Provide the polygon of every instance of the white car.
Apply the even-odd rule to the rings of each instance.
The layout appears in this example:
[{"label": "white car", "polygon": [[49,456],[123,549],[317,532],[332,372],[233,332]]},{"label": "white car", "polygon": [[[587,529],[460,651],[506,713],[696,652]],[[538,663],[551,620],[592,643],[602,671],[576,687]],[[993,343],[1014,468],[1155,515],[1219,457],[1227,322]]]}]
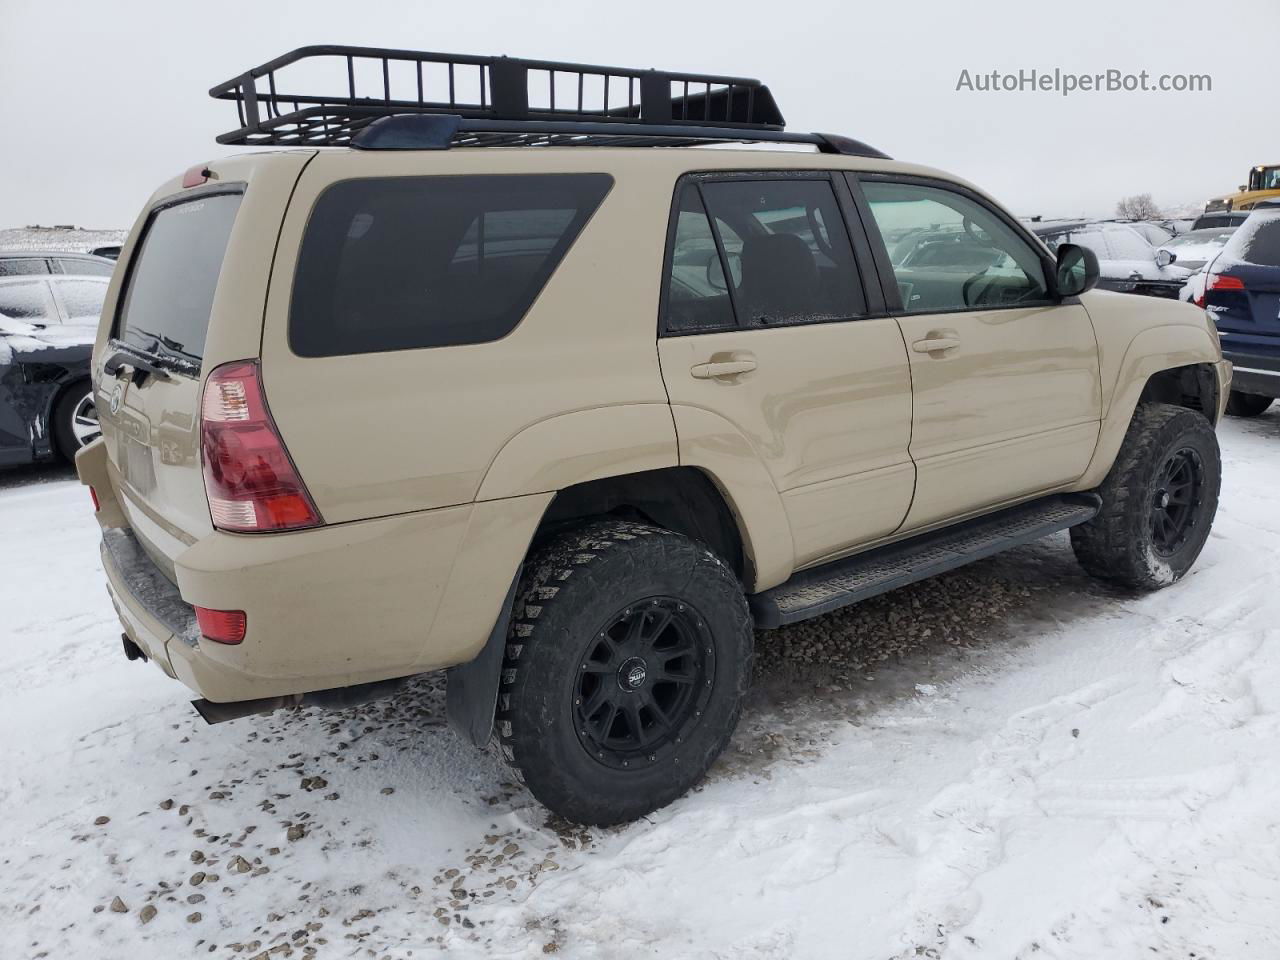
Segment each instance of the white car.
[{"label": "white car", "polygon": [[1159,248],[1175,254],[1178,266],[1197,272],[1217,256],[1237,228],[1233,227],[1217,227],[1195,230],[1174,237]]},{"label": "white car", "polygon": [[1053,252],[1061,243],[1074,243],[1092,250],[1098,258],[1101,277],[1099,287],[1116,291],[1176,299],[1188,277],[1195,272],[1175,263],[1176,255],[1168,250],[1154,246],[1128,223],[1077,221],[1034,224],[1032,229]]}]

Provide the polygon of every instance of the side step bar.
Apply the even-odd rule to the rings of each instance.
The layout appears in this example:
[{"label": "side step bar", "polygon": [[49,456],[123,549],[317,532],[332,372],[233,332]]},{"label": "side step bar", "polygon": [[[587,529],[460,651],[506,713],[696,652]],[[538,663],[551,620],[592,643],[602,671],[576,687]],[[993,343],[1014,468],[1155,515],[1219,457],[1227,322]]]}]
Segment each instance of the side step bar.
[{"label": "side step bar", "polygon": [[802,571],[784,583],[748,598],[758,628],[775,628],[831,612],[839,608],[927,578],[1091,520],[1101,507],[1101,498],[1091,493],[1056,495],[1037,500]]}]

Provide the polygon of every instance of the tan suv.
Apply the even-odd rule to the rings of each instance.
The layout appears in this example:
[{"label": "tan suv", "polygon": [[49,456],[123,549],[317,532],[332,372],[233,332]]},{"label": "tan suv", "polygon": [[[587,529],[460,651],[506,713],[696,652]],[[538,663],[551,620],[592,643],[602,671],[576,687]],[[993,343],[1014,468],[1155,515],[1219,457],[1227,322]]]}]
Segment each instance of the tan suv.
[{"label": "tan suv", "polygon": [[[204,698],[195,704],[211,722],[297,704],[340,705],[389,690],[406,676],[447,668],[449,720],[478,745],[496,733],[506,757],[539,801],[568,818],[600,825],[630,820],[676,799],[705,773],[732,733],[751,672],[755,629],[796,622],[1065,528],[1088,572],[1141,590],[1176,582],[1201,552],[1217,506],[1221,468],[1215,433],[1231,374],[1205,312],[1188,304],[1098,292],[1093,254],[1065,244],[1055,258],[987,194],[942,172],[898,162],[846,138],[786,132],[767,87],[746,79],[327,46],[296,51],[212,91],[237,103],[243,125],[220,141],[290,147],[211,162],[161,186],[134,225],[109,290],[91,368],[104,436],[76,457],[103,530],[103,562],[129,657],[145,656]],[[289,67],[302,60],[340,65],[341,96],[290,94]],[[355,78],[372,76],[379,90],[359,97]]]}]

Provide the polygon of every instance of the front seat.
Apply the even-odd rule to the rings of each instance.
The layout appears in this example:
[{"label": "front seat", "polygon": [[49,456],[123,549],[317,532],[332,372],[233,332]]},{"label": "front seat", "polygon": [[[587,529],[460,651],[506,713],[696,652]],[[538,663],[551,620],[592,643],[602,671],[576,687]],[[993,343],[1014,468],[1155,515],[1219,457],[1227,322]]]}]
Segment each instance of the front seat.
[{"label": "front seat", "polygon": [[818,267],[809,246],[795,234],[767,234],[750,236],[744,241],[741,256],[741,284],[738,290],[738,304],[748,322],[754,324],[776,323],[818,309],[821,301]]}]

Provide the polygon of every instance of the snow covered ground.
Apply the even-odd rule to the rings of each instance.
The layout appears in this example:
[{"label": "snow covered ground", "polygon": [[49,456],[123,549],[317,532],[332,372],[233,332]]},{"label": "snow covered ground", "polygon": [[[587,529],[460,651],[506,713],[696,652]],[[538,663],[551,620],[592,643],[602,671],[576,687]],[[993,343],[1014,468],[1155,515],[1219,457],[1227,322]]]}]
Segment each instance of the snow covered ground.
[{"label": "snow covered ground", "polygon": [[[1280,955],[1280,409],[1256,421],[1226,421],[1221,430],[1226,470],[1219,521],[1199,564],[1183,583],[1153,596],[1129,596],[1086,580],[1061,536],[822,620],[808,632],[759,637],[772,646],[739,735],[704,787],[644,822],[617,830],[584,830],[548,820],[493,756],[460,745],[443,725],[440,684],[427,679],[396,699],[340,713],[299,712],[205,727],[180,688],[151,666],[126,662],[100,574],[89,497],[63,469],[0,476],[0,810],[0,958],[356,957],[491,956],[790,958],[1272,958]],[[888,635],[897,645],[866,650]]]}]

